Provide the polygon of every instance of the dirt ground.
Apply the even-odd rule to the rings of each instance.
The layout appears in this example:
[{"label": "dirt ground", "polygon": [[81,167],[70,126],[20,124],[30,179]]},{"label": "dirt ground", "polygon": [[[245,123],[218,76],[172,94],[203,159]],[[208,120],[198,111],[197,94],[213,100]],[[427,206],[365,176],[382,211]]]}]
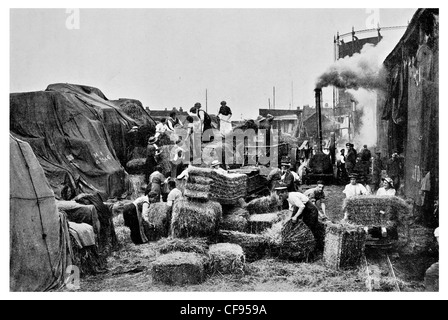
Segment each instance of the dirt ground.
[{"label": "dirt ground", "polygon": [[[363,292],[370,291],[366,285],[367,274],[365,265],[354,271],[337,271],[326,268],[323,264],[322,259],[318,259],[312,263],[294,263],[273,259],[264,259],[251,263],[247,263],[244,273],[230,276],[217,275],[209,276],[203,284],[179,287],[154,284],[151,275],[152,262],[159,256],[156,243],[151,243],[135,246],[130,240],[128,228],[124,227],[122,217],[115,217],[114,221],[118,237],[123,245],[121,249],[108,258],[107,272],[93,276],[88,276],[81,279],[80,291],[85,292],[230,292]],[[413,272],[406,269],[406,261],[400,262],[399,257],[392,257],[398,282],[391,275],[383,253],[367,253],[368,263],[379,271],[381,275],[381,282],[372,291],[397,291],[397,283],[401,291],[415,292],[424,290],[420,270]],[[341,206],[344,198],[342,186],[330,186],[325,189],[326,197],[327,214],[334,223],[342,218]]]}]

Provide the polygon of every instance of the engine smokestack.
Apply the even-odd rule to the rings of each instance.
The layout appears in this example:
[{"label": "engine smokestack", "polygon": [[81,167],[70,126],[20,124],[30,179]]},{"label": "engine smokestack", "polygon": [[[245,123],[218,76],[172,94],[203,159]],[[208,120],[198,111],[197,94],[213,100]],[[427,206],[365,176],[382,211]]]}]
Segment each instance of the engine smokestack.
[{"label": "engine smokestack", "polygon": [[313,91],[315,91],[315,100],[316,108],[318,136],[318,152],[322,153],[323,152],[322,147],[322,130],[321,111],[322,94],[322,90],[321,88],[317,88]]}]

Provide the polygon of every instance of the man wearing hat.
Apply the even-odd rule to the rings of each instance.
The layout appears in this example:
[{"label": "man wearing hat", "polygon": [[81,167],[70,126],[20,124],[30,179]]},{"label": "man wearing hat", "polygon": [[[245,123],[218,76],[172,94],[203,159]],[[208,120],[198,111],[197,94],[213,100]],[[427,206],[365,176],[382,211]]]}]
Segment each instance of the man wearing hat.
[{"label": "man wearing hat", "polygon": [[227,171],[221,168],[220,166],[222,163],[217,160],[213,160],[211,164],[211,168],[217,172],[223,174],[227,174]]},{"label": "man wearing hat", "polygon": [[347,143],[346,146],[347,150],[346,157],[346,166],[345,166],[348,173],[351,174],[356,164],[357,154],[356,150],[354,149],[354,145],[351,143]]},{"label": "man wearing hat", "polygon": [[317,207],[312,203],[308,197],[303,194],[299,192],[288,192],[286,187],[276,187],[276,191],[282,201],[287,200],[289,204],[292,211],[291,220],[295,223],[300,218],[310,229],[315,236],[320,237],[317,233],[318,217],[319,216]]},{"label": "man wearing hat", "polygon": [[157,165],[156,158],[157,155],[160,154],[158,146],[156,145],[157,139],[156,137],[150,137],[148,141],[147,152],[146,150],[147,156],[145,166],[146,170],[145,171],[145,182],[148,183],[149,181],[149,177],[154,171],[155,166]]},{"label": "man wearing hat", "polygon": [[387,177],[382,179],[383,183],[383,186],[377,190],[376,196],[395,196],[396,192],[396,191],[394,188],[393,181],[391,178]]},{"label": "man wearing hat", "polygon": [[346,186],[343,192],[346,196],[348,198],[356,196],[365,195],[369,194],[367,190],[362,184],[358,183],[358,177],[355,173],[350,175],[349,176],[350,180],[350,184],[346,185]]},{"label": "man wearing hat", "polygon": [[296,191],[295,184],[295,180],[294,176],[291,171],[291,165],[290,163],[285,161],[281,163],[281,169],[282,173],[281,180],[283,184],[283,185],[287,187],[288,192],[292,192]]},{"label": "man wearing hat", "polygon": [[255,122],[257,125],[261,125],[259,124],[266,120],[266,118],[261,115],[260,115],[256,118]]},{"label": "man wearing hat", "polygon": [[232,129],[231,121],[230,120],[232,116],[232,112],[230,108],[226,105],[226,101],[221,101],[221,106],[218,113],[218,117],[220,120],[220,132],[222,136],[226,136],[227,134],[231,133]]}]

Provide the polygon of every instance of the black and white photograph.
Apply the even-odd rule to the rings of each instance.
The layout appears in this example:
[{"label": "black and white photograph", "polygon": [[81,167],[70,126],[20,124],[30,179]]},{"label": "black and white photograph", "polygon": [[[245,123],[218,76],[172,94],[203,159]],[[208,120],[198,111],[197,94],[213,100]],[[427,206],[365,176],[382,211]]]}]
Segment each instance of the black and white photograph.
[{"label": "black and white photograph", "polygon": [[[185,7],[178,2],[162,7],[108,8],[14,7],[7,8],[9,19],[9,78],[9,164],[9,222],[5,217],[5,264],[9,293],[54,293],[59,297],[88,293],[143,294],[158,298],[176,294],[187,300],[196,292],[204,298],[217,296],[235,299],[240,294],[262,294],[263,299],[295,297],[305,293],[318,293],[328,298],[351,293],[353,299],[387,293],[396,299],[414,293],[440,298],[439,269],[439,8],[392,8],[334,7],[298,8],[281,1],[277,4],[261,2],[258,8],[234,3]],[[224,314],[268,314],[263,304],[222,310]],[[177,313],[193,315],[208,311],[185,305]]]}]

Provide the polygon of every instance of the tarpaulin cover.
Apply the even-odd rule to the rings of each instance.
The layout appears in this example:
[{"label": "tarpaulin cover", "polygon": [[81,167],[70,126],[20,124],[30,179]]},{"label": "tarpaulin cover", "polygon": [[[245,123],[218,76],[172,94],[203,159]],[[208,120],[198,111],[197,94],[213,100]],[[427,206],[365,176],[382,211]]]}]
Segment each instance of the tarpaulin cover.
[{"label": "tarpaulin cover", "polygon": [[[10,130],[13,135],[28,142],[31,146],[42,167],[51,186],[57,198],[71,199],[77,194],[99,191],[107,197],[121,196],[126,190],[126,173],[120,163],[115,150],[120,150],[125,131],[136,123],[111,103],[103,99],[100,90],[80,86],[58,84],[49,86],[47,91],[10,94]],[[114,133],[111,138],[109,132]]]},{"label": "tarpaulin cover", "polygon": [[146,147],[148,136],[155,134],[155,122],[144,109],[140,101],[132,99],[121,99],[113,101],[108,100],[105,96],[99,89],[87,86],[60,83],[58,84],[52,84],[47,87],[46,91],[55,91],[68,94],[73,94],[88,107],[92,108],[107,130],[117,156],[123,166],[131,159],[127,159],[127,150],[133,142],[127,139],[127,134],[133,126],[139,126],[137,142],[144,143],[143,147]]},{"label": "tarpaulin cover", "polygon": [[57,209],[54,194],[47,181],[43,170],[28,143],[19,140],[10,135],[10,290],[14,292],[21,291],[46,291],[62,285],[66,268],[71,264],[70,257],[66,250],[70,246],[67,222],[62,214],[61,216]]},{"label": "tarpaulin cover", "polygon": [[96,234],[100,234],[100,229],[101,227],[97,211],[94,205],[86,205],[80,204],[74,201],[55,201],[59,211],[66,213],[67,219],[71,222],[77,223],[79,224],[84,223],[88,224],[92,226]]}]

